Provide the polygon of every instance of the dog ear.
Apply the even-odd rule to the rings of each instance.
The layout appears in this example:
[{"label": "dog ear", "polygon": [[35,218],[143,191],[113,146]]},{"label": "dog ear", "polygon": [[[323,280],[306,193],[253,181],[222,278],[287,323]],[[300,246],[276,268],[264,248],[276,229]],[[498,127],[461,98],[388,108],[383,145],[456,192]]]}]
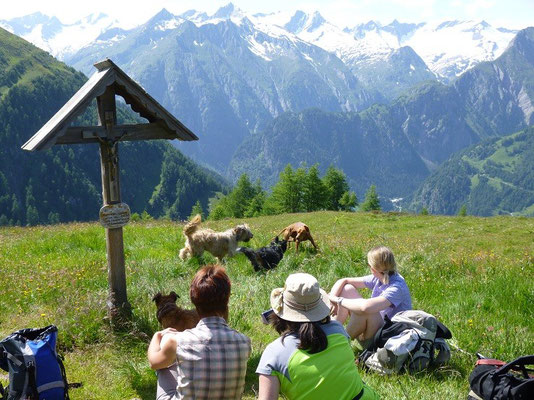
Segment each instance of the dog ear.
[{"label": "dog ear", "polygon": [[161,292],[159,292],[153,296],[152,301],[156,302],[160,300],[158,299],[161,299],[162,295]]},{"label": "dog ear", "polygon": [[174,301],[175,301],[181,296],[177,295],[174,291],[171,291],[169,294],[169,296],[172,296]]}]

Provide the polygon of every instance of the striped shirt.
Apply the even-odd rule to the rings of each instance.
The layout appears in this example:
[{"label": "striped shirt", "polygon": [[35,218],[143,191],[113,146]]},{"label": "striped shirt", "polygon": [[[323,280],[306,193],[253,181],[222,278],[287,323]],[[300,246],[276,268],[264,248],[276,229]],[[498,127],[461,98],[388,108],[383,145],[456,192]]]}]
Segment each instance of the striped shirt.
[{"label": "striped shirt", "polygon": [[251,343],[248,337],[228,327],[226,321],[219,317],[208,317],[200,320],[196,327],[176,334],[177,348],[177,391],[174,397],[179,400],[217,400],[241,399],[244,388],[247,362],[251,352]]}]

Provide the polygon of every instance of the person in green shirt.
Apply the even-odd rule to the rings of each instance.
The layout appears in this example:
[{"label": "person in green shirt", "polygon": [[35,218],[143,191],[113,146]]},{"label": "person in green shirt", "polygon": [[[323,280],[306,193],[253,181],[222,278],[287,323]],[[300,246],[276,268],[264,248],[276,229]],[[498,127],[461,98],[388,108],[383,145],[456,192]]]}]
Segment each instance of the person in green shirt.
[{"label": "person in green shirt", "polygon": [[276,400],[281,392],[289,400],[323,400],[327,399],[344,400],[375,400],[380,398],[375,391],[363,383],[357,369],[350,343],[350,338],[340,322],[330,319],[330,302],[325,291],[321,289],[316,278],[306,273],[298,273],[289,275],[283,288],[273,289],[270,299],[273,312],[269,317],[270,323],[281,336],[267,346],[263,353],[256,371],[259,376],[259,400]]}]

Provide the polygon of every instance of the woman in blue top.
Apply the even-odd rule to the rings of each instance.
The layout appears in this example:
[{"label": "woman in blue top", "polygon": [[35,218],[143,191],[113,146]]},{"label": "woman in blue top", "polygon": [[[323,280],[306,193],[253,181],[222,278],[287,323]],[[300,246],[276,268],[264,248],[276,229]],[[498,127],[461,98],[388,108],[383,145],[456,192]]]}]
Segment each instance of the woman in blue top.
[{"label": "woman in blue top", "polygon": [[[370,345],[375,334],[383,324],[385,314],[390,318],[398,312],[412,309],[412,305],[410,293],[404,278],[397,271],[397,267],[393,253],[388,247],[380,246],[369,251],[367,255],[367,261],[371,271],[371,275],[351,278],[344,278],[337,281],[331,289],[329,298],[334,307],[333,311],[334,319],[343,323],[350,317],[346,330],[352,338],[358,340],[364,349]],[[373,291],[370,299],[364,299],[357,289],[367,288]]]}]

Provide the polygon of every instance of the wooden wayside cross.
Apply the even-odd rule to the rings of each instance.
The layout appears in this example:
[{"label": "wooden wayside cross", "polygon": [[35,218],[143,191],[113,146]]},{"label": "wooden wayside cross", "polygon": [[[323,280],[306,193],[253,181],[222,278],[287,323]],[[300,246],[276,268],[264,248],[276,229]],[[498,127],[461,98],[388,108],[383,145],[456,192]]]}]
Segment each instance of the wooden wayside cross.
[{"label": "wooden wayside cross", "polygon": [[[110,60],[106,60],[93,64],[98,70],[45,125],[23,145],[22,149],[29,151],[46,150],[54,145],[71,144],[99,143],[101,164],[103,205],[100,211],[99,220],[106,230],[106,242],[109,296],[108,301],[108,313],[114,326],[121,326],[123,321],[131,317],[131,307],[127,299],[123,236],[122,227],[128,223],[130,215],[129,207],[121,201],[119,173],[118,141],[126,141],[160,139],[175,139],[187,141],[199,140],[194,134],[156,101],[143,89]],[[115,95],[121,96],[138,114],[150,122],[139,124],[117,125]],[[72,122],[88,107],[96,97],[99,126],[71,126]]]}]

